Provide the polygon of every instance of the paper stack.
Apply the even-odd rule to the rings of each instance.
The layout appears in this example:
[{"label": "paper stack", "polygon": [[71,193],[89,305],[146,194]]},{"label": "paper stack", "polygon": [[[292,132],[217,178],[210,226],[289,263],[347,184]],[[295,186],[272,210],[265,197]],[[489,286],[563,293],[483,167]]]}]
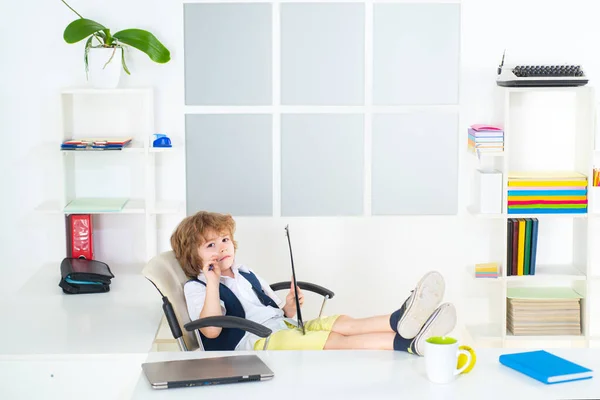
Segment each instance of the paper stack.
[{"label": "paper stack", "polygon": [[576,172],[510,172],[508,176],[508,214],[542,214],[565,213],[587,213],[587,176]]},{"label": "paper stack", "polygon": [[120,137],[118,138],[85,138],[65,140],[61,145],[61,150],[120,150],[129,145],[132,141],[132,137]]},{"label": "paper stack", "polygon": [[507,293],[507,330],[513,335],[581,335],[580,301],[582,296],[570,287],[520,287],[518,288],[508,288]]},{"label": "paper stack", "polygon": [[480,124],[473,124],[468,130],[468,147],[471,152],[477,155],[495,153],[502,153],[504,150],[504,133],[501,128],[493,126]]},{"label": "paper stack", "polygon": [[498,278],[498,263],[493,263],[489,263],[477,264],[475,266],[475,274],[476,278]]}]

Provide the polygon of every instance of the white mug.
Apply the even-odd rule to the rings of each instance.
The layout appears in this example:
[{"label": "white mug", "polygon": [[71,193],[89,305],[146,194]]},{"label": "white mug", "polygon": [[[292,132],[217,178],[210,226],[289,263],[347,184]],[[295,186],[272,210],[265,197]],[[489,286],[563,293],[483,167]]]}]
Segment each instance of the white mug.
[{"label": "white mug", "polygon": [[[472,367],[475,361],[469,351],[465,350],[466,346],[459,346],[456,339],[449,337],[432,337],[427,339],[424,345],[424,354],[427,378],[432,382],[442,384],[449,383],[455,380],[456,376],[464,372],[467,368]],[[464,354],[467,358],[467,362],[459,368],[457,368],[459,354]]]}]

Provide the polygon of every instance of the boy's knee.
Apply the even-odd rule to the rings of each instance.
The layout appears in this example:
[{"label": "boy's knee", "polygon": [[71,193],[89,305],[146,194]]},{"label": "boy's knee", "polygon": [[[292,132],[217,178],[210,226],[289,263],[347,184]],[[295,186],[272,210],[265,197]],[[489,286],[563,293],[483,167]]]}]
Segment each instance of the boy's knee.
[{"label": "boy's knee", "polygon": [[327,340],[324,347],[325,350],[338,349],[343,349],[344,347],[344,342],[346,338],[344,335],[338,333],[331,331],[333,332],[330,332]]}]

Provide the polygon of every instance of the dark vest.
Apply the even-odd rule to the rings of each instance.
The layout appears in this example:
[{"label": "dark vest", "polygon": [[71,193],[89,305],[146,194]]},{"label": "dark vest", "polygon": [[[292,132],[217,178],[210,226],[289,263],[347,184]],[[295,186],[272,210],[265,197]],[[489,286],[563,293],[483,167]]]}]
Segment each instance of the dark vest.
[{"label": "dark vest", "polygon": [[[203,347],[206,351],[235,350],[235,348],[246,332],[240,329],[228,328],[222,328],[221,332],[217,338],[212,339],[205,337],[200,330]],[[220,300],[224,302],[226,310],[226,315],[237,316],[235,317],[245,318],[245,312],[241,303],[235,294],[226,286],[222,282],[219,285],[219,292]],[[238,271],[243,277],[251,283],[253,290],[261,303],[265,306],[270,306],[275,308],[279,308],[275,302],[264,292],[257,277],[251,272],[247,272]],[[188,280],[198,282],[206,286],[206,283],[195,278]]]}]

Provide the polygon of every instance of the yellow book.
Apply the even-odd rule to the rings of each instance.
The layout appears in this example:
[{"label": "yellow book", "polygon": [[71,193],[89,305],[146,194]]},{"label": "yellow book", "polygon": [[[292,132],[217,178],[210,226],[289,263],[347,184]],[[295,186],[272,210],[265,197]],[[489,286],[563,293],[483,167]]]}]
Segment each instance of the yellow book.
[{"label": "yellow book", "polygon": [[524,273],[524,253],[525,237],[525,233],[526,224],[524,219],[518,219],[519,226],[518,247],[518,252],[517,275],[522,276]]},{"label": "yellow book", "polygon": [[537,186],[542,187],[552,187],[554,186],[559,187],[563,186],[568,187],[587,187],[587,179],[582,179],[580,180],[517,180],[513,181],[509,180],[508,186],[519,187],[526,187],[530,186],[533,187]]},{"label": "yellow book", "polygon": [[495,262],[491,262],[489,263],[483,263],[477,264],[475,265],[477,269],[488,269],[486,268],[496,269],[498,268],[498,264]]}]

